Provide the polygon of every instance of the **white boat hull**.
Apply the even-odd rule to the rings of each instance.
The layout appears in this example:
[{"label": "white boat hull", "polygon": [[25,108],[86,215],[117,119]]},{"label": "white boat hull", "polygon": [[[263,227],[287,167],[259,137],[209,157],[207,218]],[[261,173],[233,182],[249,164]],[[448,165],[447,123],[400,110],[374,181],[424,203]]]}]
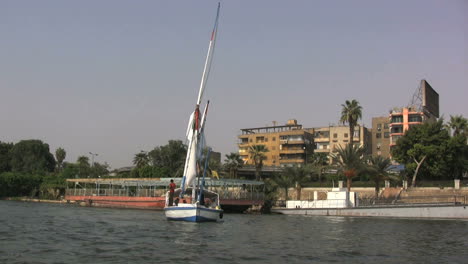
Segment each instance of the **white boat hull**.
[{"label": "white boat hull", "polygon": [[184,221],[193,222],[215,222],[221,220],[223,216],[223,209],[209,208],[201,205],[180,203],[176,206],[169,206],[164,208],[165,214],[168,220]]}]

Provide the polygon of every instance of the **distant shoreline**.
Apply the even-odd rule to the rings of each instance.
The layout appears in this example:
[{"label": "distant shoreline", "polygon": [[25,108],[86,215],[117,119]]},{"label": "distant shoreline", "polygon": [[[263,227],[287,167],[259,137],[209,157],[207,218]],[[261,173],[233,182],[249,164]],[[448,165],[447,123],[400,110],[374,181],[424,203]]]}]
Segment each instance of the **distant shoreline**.
[{"label": "distant shoreline", "polygon": [[1,198],[0,200],[17,201],[29,202],[48,203],[68,203],[67,200],[58,200],[40,199],[36,198],[18,197],[8,197],[4,198]]}]

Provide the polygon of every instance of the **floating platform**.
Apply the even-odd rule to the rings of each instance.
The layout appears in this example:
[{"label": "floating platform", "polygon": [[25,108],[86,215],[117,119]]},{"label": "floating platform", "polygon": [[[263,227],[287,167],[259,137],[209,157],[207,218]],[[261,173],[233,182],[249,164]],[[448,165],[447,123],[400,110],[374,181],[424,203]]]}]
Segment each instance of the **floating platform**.
[{"label": "floating platform", "polygon": [[433,205],[435,204],[427,205],[420,204],[416,205],[384,206],[355,207],[349,208],[273,208],[271,212],[275,213],[291,215],[305,215],[328,216],[341,216],[364,217],[386,217],[409,218],[427,218],[450,219],[468,219],[468,209],[467,205]]}]

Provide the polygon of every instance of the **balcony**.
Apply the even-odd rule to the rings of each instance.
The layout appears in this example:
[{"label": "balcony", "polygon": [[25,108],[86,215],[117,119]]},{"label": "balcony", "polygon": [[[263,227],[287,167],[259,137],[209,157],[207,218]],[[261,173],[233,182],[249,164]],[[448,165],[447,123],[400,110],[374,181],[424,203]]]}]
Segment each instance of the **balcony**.
[{"label": "balcony", "polygon": [[305,144],[305,141],[304,140],[280,140],[280,144],[288,145],[297,144],[303,144],[301,145]]},{"label": "balcony", "polygon": [[328,142],[330,141],[329,137],[318,137],[320,138],[315,137],[314,140],[314,142]]},{"label": "balcony", "polygon": [[297,149],[282,149],[279,151],[281,155],[282,154],[301,154],[305,153],[305,150],[303,148],[299,148]]},{"label": "balcony", "polygon": [[283,159],[279,160],[280,164],[298,163],[304,163],[305,161],[305,160],[301,158],[297,158],[295,159]]}]

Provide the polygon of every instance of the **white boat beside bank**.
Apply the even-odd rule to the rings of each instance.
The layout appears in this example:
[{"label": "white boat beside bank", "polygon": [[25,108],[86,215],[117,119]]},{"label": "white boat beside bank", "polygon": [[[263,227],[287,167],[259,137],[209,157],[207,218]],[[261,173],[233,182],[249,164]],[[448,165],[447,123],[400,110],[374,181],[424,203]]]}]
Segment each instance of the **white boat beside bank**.
[{"label": "white boat beside bank", "polygon": [[[208,100],[202,116],[200,112],[200,107],[203,95],[207,82],[214,51],[217,32],[220,4],[218,3],[217,13],[214,26],[209,44],[208,51],[203,72],[197,100],[194,112],[190,116],[186,135],[188,142],[188,147],[183,176],[181,183],[181,188],[177,189],[173,194],[174,202],[169,197],[169,191],[166,196],[165,215],[168,220],[175,220],[195,222],[218,221],[223,217],[223,211],[219,205],[219,194],[204,189],[205,183],[205,177],[207,172],[210,150],[205,148],[205,141],[204,130],[209,103]],[[203,160],[205,161],[203,166]]]},{"label": "white boat beside bank", "polygon": [[327,193],[327,199],[323,200],[319,200],[315,199],[311,201],[305,200],[291,200],[286,202],[286,207],[276,207],[271,210],[274,213],[293,215],[337,216],[368,217],[384,217],[407,218],[423,218],[446,219],[468,219],[468,206],[460,202],[447,203],[415,204],[402,204],[398,205],[394,204],[384,205],[360,206],[357,197],[357,193],[353,192],[347,192],[347,190],[342,188],[334,188],[332,191]]}]

